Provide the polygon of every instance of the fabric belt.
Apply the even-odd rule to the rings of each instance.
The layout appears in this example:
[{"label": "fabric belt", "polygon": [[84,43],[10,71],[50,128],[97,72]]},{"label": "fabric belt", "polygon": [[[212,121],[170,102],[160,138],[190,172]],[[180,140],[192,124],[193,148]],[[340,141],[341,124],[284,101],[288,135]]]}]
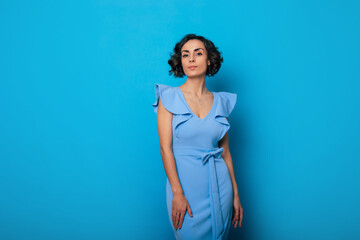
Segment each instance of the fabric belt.
[{"label": "fabric belt", "polygon": [[184,155],[189,156],[193,156],[201,159],[203,165],[209,164],[209,182],[210,202],[213,230],[216,240],[220,237],[224,229],[224,223],[221,206],[218,183],[217,177],[215,160],[221,160],[221,154],[224,150],[223,147],[219,148],[205,149],[193,147],[185,147],[173,147],[173,152],[175,157]]}]

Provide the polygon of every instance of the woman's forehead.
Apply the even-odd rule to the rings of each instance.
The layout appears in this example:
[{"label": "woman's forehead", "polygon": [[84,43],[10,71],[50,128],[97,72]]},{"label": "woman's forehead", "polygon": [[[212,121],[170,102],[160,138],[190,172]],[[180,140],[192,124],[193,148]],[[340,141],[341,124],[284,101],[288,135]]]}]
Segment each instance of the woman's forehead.
[{"label": "woman's forehead", "polygon": [[183,45],[182,50],[205,50],[205,48],[203,42],[199,40],[193,39],[194,40],[190,40]]}]

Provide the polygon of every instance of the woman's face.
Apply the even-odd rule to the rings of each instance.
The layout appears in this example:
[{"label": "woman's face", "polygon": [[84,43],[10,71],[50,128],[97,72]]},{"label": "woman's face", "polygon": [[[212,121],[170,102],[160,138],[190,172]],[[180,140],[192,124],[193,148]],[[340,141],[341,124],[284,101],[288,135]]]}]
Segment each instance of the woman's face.
[{"label": "woman's face", "polygon": [[[189,77],[195,77],[203,75],[205,75],[208,65],[210,65],[210,60],[207,59],[207,52],[205,47],[202,41],[196,39],[192,39],[192,40],[187,41],[183,46],[181,50],[181,60],[184,73]],[[191,69],[192,66],[196,66],[192,68]]]}]

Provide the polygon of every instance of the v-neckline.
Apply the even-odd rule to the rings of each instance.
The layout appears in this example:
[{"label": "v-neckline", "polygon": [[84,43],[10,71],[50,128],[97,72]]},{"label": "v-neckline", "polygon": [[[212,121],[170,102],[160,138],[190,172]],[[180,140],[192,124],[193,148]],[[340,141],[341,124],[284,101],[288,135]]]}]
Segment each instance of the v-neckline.
[{"label": "v-neckline", "polygon": [[201,118],[196,115],[192,110],[188,104],[184,95],[182,91],[179,87],[175,87],[179,90],[177,91],[180,91],[180,95],[181,95],[185,103],[185,104],[193,116],[194,115],[197,119],[202,120],[204,120],[210,115],[213,110],[213,109],[215,106],[216,96],[215,92],[211,92],[213,95],[213,101],[212,106],[210,110],[204,118]]}]

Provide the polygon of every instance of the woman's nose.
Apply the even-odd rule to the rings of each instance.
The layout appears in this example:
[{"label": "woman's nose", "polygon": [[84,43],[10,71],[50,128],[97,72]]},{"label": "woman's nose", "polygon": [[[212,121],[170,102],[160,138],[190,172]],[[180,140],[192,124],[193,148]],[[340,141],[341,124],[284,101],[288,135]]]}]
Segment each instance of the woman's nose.
[{"label": "woman's nose", "polygon": [[190,61],[194,61],[194,58],[191,54],[189,60]]}]

